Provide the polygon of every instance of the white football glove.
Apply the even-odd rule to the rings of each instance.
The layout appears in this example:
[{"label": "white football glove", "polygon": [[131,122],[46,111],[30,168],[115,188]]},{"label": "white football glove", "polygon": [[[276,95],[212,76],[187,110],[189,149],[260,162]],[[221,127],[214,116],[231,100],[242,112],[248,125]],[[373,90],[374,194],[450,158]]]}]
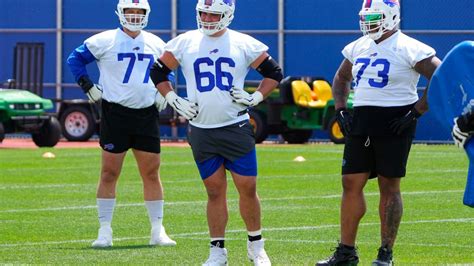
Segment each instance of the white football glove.
[{"label": "white football glove", "polygon": [[167,102],[165,98],[157,91],[157,92],[155,96],[155,105],[159,112],[163,111],[167,106]]},{"label": "white football glove", "polygon": [[87,92],[86,94],[90,101],[95,103],[101,100],[102,98],[102,88],[100,85],[96,84],[94,84]]},{"label": "white football glove", "polygon": [[243,89],[241,88],[232,87],[230,90],[230,94],[232,97],[234,102],[242,104],[246,106],[251,107],[258,105],[262,100],[263,102],[263,96],[261,92],[257,91],[256,91],[252,94],[250,94]]},{"label": "white football glove", "polygon": [[457,118],[455,118],[454,121],[454,125],[452,131],[452,137],[454,141],[455,145],[462,149],[463,149],[466,142],[469,138],[470,134],[466,132],[461,131],[457,123]]},{"label": "white football glove", "polygon": [[167,93],[165,97],[166,101],[170,104],[172,108],[182,116],[191,121],[193,119],[197,117],[198,113],[198,107],[197,103],[191,102],[183,98],[178,96],[174,91],[171,91]]}]

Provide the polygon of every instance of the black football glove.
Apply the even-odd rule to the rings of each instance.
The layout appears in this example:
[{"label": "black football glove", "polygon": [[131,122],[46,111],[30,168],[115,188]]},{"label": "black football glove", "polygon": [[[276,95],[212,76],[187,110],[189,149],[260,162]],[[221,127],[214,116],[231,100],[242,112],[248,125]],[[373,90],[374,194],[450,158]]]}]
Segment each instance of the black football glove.
[{"label": "black football glove", "polygon": [[458,121],[463,120],[461,119],[456,118],[455,120],[454,118],[454,125],[452,131],[452,137],[456,146],[457,146],[460,148],[464,148],[465,143],[466,143],[470,136],[471,135],[467,132],[463,132],[460,128],[458,124]]},{"label": "black football glove", "polygon": [[83,92],[87,94],[87,93],[94,85],[94,84],[91,79],[87,76],[82,76],[78,81],[78,85],[82,88]]},{"label": "black football glove", "polygon": [[395,134],[400,135],[416,121],[422,114],[420,113],[413,107],[410,111],[403,116],[398,118],[393,119],[390,123],[390,127],[391,129]]},{"label": "black football glove", "polygon": [[344,136],[348,136],[350,134],[352,127],[352,114],[345,108],[340,108],[336,110],[336,120]]},{"label": "black football glove", "polygon": [[470,111],[466,113],[465,113],[454,119],[454,125],[452,131],[452,136],[455,143],[459,148],[464,148],[465,143],[474,135],[474,112]]}]

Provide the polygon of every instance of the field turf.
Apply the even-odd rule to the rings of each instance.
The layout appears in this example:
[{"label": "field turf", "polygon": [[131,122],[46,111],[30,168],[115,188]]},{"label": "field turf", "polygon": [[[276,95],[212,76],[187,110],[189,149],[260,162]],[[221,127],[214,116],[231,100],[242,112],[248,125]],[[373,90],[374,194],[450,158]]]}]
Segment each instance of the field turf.
[{"label": "field turf", "polygon": [[[100,152],[99,148],[74,149],[0,149],[0,264],[113,264],[200,265],[208,256],[208,232],[205,214],[206,194],[188,147],[163,147],[161,174],[165,190],[165,225],[169,235],[179,244],[175,247],[149,247],[149,222],[143,202],[141,182],[133,155],[128,153],[118,185],[117,202],[113,223],[114,247],[97,251],[89,246],[97,234],[98,225],[95,203],[95,193],[100,167]],[[339,210],[341,189],[340,165],[343,146],[327,144],[304,145],[261,145],[257,148],[259,163],[258,191],[261,199],[263,224],[267,251],[274,265],[310,265],[330,255],[339,238]],[[413,145],[409,160],[407,177],[402,180],[404,213],[394,251],[396,265],[421,265],[474,264],[474,209],[461,205],[468,163],[465,153],[451,145]],[[369,265],[376,256],[379,244],[378,189],[376,181],[369,181],[365,190],[368,210],[360,225],[357,244],[361,259],[360,265]],[[229,252],[229,265],[251,265],[246,258],[246,231],[238,211],[238,198],[235,188],[229,179],[229,217],[226,246]],[[40,155],[48,151],[54,152],[56,159],[45,159]],[[296,156],[303,156],[307,161],[293,162]]]}]

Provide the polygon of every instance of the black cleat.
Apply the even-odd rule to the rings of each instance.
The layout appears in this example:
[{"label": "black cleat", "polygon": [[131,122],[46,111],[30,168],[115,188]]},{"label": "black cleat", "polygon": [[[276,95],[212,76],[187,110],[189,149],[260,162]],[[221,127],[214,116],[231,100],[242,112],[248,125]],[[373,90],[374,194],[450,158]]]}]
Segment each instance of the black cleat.
[{"label": "black cleat", "polygon": [[346,247],[341,243],[336,248],[336,249],[333,255],[327,259],[322,261],[318,261],[315,266],[354,266],[358,264],[359,260],[356,249],[350,249]]},{"label": "black cleat", "polygon": [[380,247],[378,251],[377,259],[372,262],[372,266],[390,266],[394,265],[393,260],[393,255],[392,250],[387,247]]}]

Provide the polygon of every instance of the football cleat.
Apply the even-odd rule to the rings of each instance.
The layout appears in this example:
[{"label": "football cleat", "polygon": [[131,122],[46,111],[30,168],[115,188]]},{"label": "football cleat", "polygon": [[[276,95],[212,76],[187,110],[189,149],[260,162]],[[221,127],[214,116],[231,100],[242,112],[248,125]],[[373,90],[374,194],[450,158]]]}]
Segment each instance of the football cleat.
[{"label": "football cleat", "polygon": [[156,246],[154,245],[163,246],[176,246],[176,242],[169,237],[166,233],[165,229],[162,225],[161,228],[152,228],[151,233],[151,239],[150,237],[149,245]]},{"label": "football cleat", "polygon": [[247,241],[247,248],[248,254],[247,254],[250,261],[254,263],[254,265],[259,266],[267,266],[271,265],[270,259],[265,251],[264,246],[264,240],[262,239],[263,240],[251,241]]},{"label": "football cleat", "polygon": [[100,227],[100,228],[98,232],[98,238],[92,243],[92,247],[95,248],[105,248],[110,247],[113,245],[112,240],[112,234],[113,232],[111,227],[110,226],[104,227]]},{"label": "football cleat", "polygon": [[378,251],[378,254],[377,259],[372,262],[372,266],[392,266],[393,264],[393,255],[392,250],[386,247],[380,247]]},{"label": "football cleat", "polygon": [[332,256],[331,255],[328,259],[321,261],[316,262],[316,266],[354,266],[358,264],[359,260],[356,249],[349,249],[345,247],[344,246],[344,245],[340,243],[336,249]]},{"label": "football cleat", "polygon": [[210,249],[210,253],[209,257],[206,262],[201,265],[205,266],[223,266],[227,265],[227,250],[224,248],[217,247],[215,246],[211,246]]}]

